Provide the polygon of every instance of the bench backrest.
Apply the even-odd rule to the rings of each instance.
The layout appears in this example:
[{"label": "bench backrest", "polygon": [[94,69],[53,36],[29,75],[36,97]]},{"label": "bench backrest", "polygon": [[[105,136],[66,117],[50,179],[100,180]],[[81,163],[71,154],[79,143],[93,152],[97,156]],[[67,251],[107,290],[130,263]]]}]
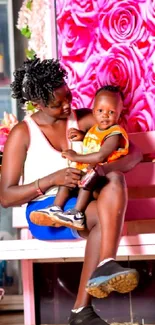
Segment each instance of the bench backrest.
[{"label": "bench backrest", "polygon": [[129,199],[128,206],[126,214],[126,220],[138,220],[155,219],[155,161],[153,163],[153,156],[155,160],[155,132],[155,131],[152,131],[144,133],[134,133],[129,135],[130,140],[134,143],[140,148],[145,157],[143,162],[142,162],[132,170],[126,174],[126,179],[129,190]]}]

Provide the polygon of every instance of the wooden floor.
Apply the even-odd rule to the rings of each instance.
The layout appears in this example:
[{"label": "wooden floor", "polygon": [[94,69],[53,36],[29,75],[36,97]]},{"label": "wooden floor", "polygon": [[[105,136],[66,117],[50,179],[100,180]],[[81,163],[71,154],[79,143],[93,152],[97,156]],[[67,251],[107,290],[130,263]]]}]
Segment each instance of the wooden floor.
[{"label": "wooden floor", "polygon": [[16,313],[13,312],[9,313],[5,313],[1,312],[0,317],[0,325],[24,325],[24,319],[23,314],[22,312]]},{"label": "wooden floor", "polygon": [[[21,312],[17,313],[15,312],[13,313],[6,313],[0,314],[0,325],[24,325],[24,320],[23,313]],[[110,325],[138,325],[140,324],[134,323],[136,324],[126,323],[114,323]],[[46,325],[45,323],[44,325]]]}]

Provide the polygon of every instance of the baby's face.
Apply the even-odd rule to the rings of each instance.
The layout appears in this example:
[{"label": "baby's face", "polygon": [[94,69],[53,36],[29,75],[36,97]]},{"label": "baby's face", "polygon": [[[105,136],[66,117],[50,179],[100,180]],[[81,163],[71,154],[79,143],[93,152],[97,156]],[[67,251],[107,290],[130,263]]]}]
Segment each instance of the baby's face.
[{"label": "baby's face", "polygon": [[103,90],[98,93],[95,98],[93,112],[95,118],[100,130],[105,130],[112,126],[112,125],[117,124],[122,110],[123,105],[121,97],[119,93],[113,93],[109,91],[105,91]]}]

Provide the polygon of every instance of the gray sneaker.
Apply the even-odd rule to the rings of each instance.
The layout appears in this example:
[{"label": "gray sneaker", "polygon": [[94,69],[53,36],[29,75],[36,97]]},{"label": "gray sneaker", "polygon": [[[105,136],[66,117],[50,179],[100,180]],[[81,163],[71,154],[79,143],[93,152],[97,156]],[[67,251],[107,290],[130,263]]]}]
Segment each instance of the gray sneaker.
[{"label": "gray sneaker", "polygon": [[65,212],[61,211],[59,211],[54,213],[53,216],[57,218],[57,222],[58,222],[63,226],[64,226],[78,230],[84,230],[85,228],[85,217],[83,213],[75,209],[70,209]]},{"label": "gray sneaker", "polygon": [[34,211],[33,210],[30,214],[30,218],[31,222],[37,225],[44,226],[49,226],[58,227],[62,226],[60,224],[56,222],[56,218],[52,215],[57,212],[63,212],[63,210],[58,206],[54,205],[46,208]]},{"label": "gray sneaker", "polygon": [[85,228],[85,218],[83,213],[75,209],[71,209],[64,212],[63,211],[60,207],[56,206],[52,206],[39,210],[30,212],[30,219],[32,223],[43,226],[47,226],[58,227],[65,226],[73,229],[80,230],[84,230]]}]

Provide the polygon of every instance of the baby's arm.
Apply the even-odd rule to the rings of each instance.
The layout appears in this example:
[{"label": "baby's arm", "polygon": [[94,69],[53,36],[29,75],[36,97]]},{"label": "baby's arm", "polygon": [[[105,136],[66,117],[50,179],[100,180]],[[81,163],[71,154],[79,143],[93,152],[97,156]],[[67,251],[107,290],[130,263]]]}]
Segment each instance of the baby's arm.
[{"label": "baby's arm", "polygon": [[79,130],[75,128],[70,128],[68,131],[68,138],[71,142],[74,141],[83,141],[85,134],[82,130]]},{"label": "baby's arm", "polygon": [[105,161],[112,152],[118,149],[120,142],[120,136],[122,136],[118,134],[109,137],[106,139],[98,152],[87,154],[85,155],[79,154],[72,150],[69,150],[65,152],[63,152],[63,157],[75,162],[86,163],[91,164],[95,164],[100,163]]}]

